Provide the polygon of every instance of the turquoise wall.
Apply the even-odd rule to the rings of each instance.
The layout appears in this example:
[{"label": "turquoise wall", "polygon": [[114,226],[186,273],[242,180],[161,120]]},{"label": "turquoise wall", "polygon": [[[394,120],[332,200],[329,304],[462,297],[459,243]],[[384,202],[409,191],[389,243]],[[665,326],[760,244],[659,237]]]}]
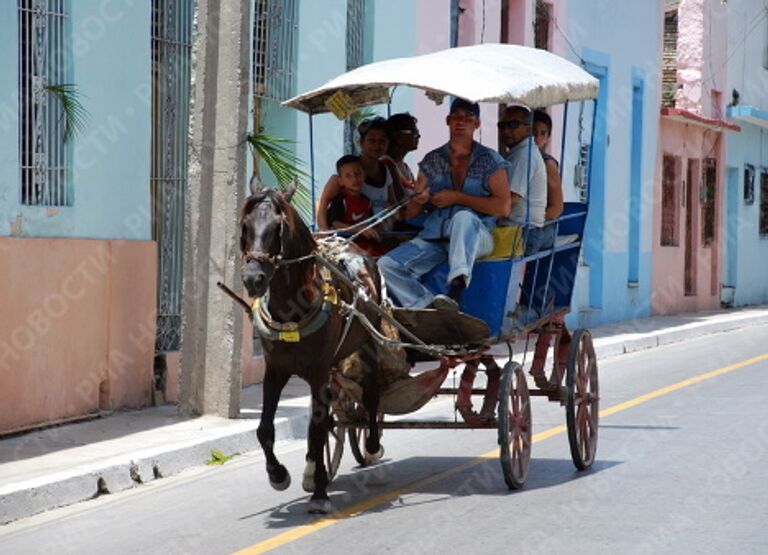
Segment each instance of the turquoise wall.
[{"label": "turquoise wall", "polygon": [[[113,239],[151,239],[150,164],[151,110],[151,0],[102,0],[91,2],[69,2],[71,47],[69,54],[71,83],[77,85],[82,103],[89,113],[88,126],[71,141],[70,190],[73,200],[72,206],[51,208],[21,205],[19,201],[18,138],[18,106],[16,96],[8,95],[1,99],[0,138],[0,235],[12,235],[11,222],[15,222],[13,235],[30,236]],[[0,91],[16,91],[18,87],[17,59],[18,53],[16,2],[1,2],[0,7],[0,46],[5,54],[0,60]]]},{"label": "turquoise wall", "polygon": [[[296,93],[300,94],[317,87],[346,71],[346,0],[325,0],[321,2],[302,0],[299,5]],[[366,4],[365,53],[366,62],[383,60],[413,54],[415,35],[414,18],[414,4],[408,0],[390,0],[386,2],[375,2],[368,0]],[[335,174],[335,162],[343,153],[343,123],[330,113],[312,117],[314,143],[315,167],[315,191],[318,196],[330,175]],[[295,137],[298,142],[297,152],[309,165],[310,159],[309,136],[309,116],[298,112],[295,116]],[[399,90],[394,97],[392,112],[412,110],[412,94],[405,90]],[[386,116],[387,106],[372,107],[379,115]]]},{"label": "turquoise wall", "polygon": [[[595,10],[590,0],[568,0],[559,20],[567,22],[564,32],[575,49],[584,57],[590,53],[601,54],[608,60],[607,85],[604,183],[599,192],[601,198],[592,201],[602,214],[590,214],[590,219],[599,218],[601,223],[592,222],[590,229],[601,235],[593,239],[601,251],[600,264],[584,271],[580,268],[570,324],[595,325],[650,315],[653,188],[659,119],[660,7],[654,2],[602,2],[600,10]],[[640,163],[634,166],[639,185],[639,218],[636,238],[632,238],[630,211],[632,164],[632,143],[633,87],[639,75],[643,77],[642,113],[642,131]],[[576,161],[578,121],[578,106],[572,106],[569,115],[568,155],[565,163],[563,184],[566,200],[577,199],[572,170]],[[557,32],[555,38],[557,53],[576,63],[581,62]],[[630,280],[630,241],[640,246],[635,259],[638,280]],[[615,21],[633,21],[632,25],[615,25]],[[590,283],[599,285],[597,294],[593,286],[590,294]],[[592,271],[599,272],[599,276],[590,276]],[[589,59],[594,64],[600,60]]]},{"label": "turquoise wall", "polygon": [[[760,177],[761,171],[768,170],[768,130],[742,121],[733,121],[741,126],[741,133],[726,133],[727,166],[737,171],[736,194],[725,194],[726,203],[730,203],[736,198],[736,208],[728,204],[723,212],[726,216],[735,212],[738,220],[730,225],[726,221],[722,228],[727,232],[735,229],[737,246],[736,259],[736,277],[734,297],[734,305],[739,306],[768,303],[768,243],[768,236],[759,235]],[[755,194],[754,203],[749,205],[744,202],[743,190],[744,164],[752,164],[755,168]],[[725,237],[723,243],[724,247],[722,258],[724,271],[728,262],[728,246],[733,244],[729,237]],[[728,179],[724,186],[729,187]]]}]

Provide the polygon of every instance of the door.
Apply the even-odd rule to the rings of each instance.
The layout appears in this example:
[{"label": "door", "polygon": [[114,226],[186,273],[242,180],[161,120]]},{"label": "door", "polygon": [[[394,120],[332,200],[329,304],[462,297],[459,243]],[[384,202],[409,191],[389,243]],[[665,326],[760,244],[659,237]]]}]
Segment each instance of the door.
[{"label": "door", "polygon": [[687,171],[685,185],[685,194],[684,198],[685,206],[685,225],[684,270],[684,294],[687,296],[696,296],[696,272],[695,249],[695,241],[696,235],[693,228],[695,223],[694,213],[696,196],[694,196],[694,180],[698,174],[696,170],[697,161],[689,159],[687,165]]}]

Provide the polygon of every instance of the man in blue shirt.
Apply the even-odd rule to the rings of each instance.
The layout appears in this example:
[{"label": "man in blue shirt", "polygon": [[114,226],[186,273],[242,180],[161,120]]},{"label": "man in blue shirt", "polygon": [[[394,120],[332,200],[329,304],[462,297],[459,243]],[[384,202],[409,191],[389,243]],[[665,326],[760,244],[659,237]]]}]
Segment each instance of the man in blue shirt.
[{"label": "man in blue shirt", "polygon": [[[449,141],[443,146],[428,153],[419,165],[419,173],[415,189],[416,193],[406,208],[405,217],[413,217],[422,211],[429,202],[433,209],[428,215],[421,230],[416,238],[403,244],[379,259],[378,265],[389,294],[401,306],[413,308],[433,307],[441,309],[457,309],[460,294],[470,282],[473,264],[477,258],[490,253],[493,246],[491,232],[497,217],[506,217],[510,214],[511,204],[505,161],[498,153],[474,141],[473,137],[480,124],[480,112],[478,104],[458,98],[452,102],[446,121],[449,128]],[[450,297],[434,296],[418,279],[440,264],[447,261],[449,266]]]}]

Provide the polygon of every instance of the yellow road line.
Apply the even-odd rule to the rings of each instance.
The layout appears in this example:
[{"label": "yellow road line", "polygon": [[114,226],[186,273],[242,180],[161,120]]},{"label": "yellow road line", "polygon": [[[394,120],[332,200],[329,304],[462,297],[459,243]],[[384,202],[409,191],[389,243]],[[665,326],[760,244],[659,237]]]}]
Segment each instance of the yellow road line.
[{"label": "yellow road line", "polygon": [[[234,555],[254,555],[267,552],[379,506],[396,500],[401,496],[482,463],[489,459],[498,457],[498,450],[493,450],[464,463],[433,475],[407,484],[395,490],[378,495],[319,519],[312,523],[303,525],[258,543],[239,551]],[[618,404],[600,411],[599,417],[606,417],[695,384],[768,359],[767,353],[728,366],[687,379]],[[563,433],[568,429],[564,424],[543,431],[533,436],[532,442],[537,443]]]}]

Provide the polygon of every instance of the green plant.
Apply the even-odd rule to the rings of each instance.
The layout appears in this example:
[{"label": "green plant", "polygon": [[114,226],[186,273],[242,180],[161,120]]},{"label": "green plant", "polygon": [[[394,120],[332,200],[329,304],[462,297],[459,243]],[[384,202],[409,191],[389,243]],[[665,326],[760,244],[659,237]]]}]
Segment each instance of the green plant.
[{"label": "green plant", "polygon": [[302,168],[304,161],[288,146],[296,144],[295,141],[266,134],[263,130],[256,134],[248,134],[247,141],[256,154],[258,159],[264,162],[277,179],[279,187],[284,190],[296,181],[298,187],[293,199],[293,203],[300,214],[306,221],[311,221],[313,210],[310,191],[304,182],[310,177]]},{"label": "green plant", "polygon": [[215,450],[211,450],[211,459],[205,462],[206,465],[221,465],[232,459],[235,455],[224,455],[221,451]]},{"label": "green plant", "polygon": [[44,87],[47,92],[51,94],[60,102],[62,109],[61,118],[64,127],[63,140],[65,143],[79,133],[83,131],[87,123],[89,116],[88,112],[80,100],[80,94],[77,90],[77,86],[73,84],[60,84],[58,85],[47,85]]}]

